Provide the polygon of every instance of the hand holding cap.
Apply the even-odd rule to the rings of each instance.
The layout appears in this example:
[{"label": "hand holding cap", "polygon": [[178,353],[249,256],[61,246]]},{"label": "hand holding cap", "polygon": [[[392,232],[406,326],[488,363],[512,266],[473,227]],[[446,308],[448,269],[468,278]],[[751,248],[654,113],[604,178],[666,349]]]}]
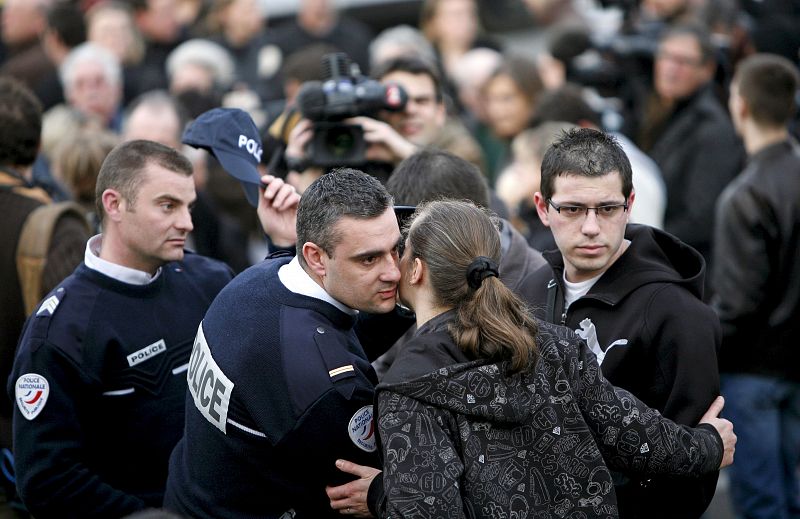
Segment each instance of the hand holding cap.
[{"label": "hand holding cap", "polygon": [[218,160],[226,172],[241,182],[248,201],[254,207],[258,207],[260,176],[257,167],[261,160],[262,144],[259,131],[249,114],[241,109],[233,108],[216,108],[203,113],[195,119],[183,133],[182,142],[190,146],[207,150]]}]

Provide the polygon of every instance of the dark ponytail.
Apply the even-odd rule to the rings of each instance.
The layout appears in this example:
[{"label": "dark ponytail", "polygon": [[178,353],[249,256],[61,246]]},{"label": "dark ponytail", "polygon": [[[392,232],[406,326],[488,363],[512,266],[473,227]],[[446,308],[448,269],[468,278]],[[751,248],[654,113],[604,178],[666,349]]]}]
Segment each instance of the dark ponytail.
[{"label": "dark ponytail", "polygon": [[536,353],[535,340],[537,328],[524,303],[499,280],[500,239],[497,227],[487,213],[467,201],[442,200],[427,203],[419,208],[409,230],[409,245],[413,256],[421,258],[427,265],[435,296],[442,305],[455,308],[457,317],[448,329],[457,345],[471,357],[511,361],[512,372],[527,367]]}]

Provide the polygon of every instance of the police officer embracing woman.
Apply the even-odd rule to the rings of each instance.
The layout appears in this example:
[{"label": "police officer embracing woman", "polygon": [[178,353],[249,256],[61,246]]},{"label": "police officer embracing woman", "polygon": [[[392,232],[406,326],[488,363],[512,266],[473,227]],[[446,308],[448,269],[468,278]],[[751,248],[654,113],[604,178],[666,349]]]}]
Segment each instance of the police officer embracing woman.
[{"label": "police officer embracing woman", "polygon": [[468,202],[446,200],[420,205],[406,230],[407,236],[399,267],[402,275],[399,294],[403,303],[415,310],[418,330],[377,388],[379,440],[384,458],[386,517],[482,517],[581,516],[618,517],[617,504],[609,468],[641,476],[664,474],[694,478],[732,463],[735,440],[731,423],[717,417],[724,403],[718,397],[696,428],[677,425],[604,379],[594,355],[573,331],[533,319],[523,303],[499,280],[500,239],[491,216]]}]

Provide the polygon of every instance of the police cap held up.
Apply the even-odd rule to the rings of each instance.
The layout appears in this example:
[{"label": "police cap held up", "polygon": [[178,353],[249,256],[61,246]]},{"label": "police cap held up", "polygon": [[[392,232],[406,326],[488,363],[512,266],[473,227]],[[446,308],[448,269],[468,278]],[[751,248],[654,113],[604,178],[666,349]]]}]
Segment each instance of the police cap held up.
[{"label": "police cap held up", "polygon": [[262,145],[259,130],[248,113],[238,108],[216,108],[203,113],[194,120],[183,133],[182,142],[190,146],[207,150],[218,160],[226,172],[241,182],[249,203],[255,207],[258,203],[260,176],[257,167],[261,159]]}]

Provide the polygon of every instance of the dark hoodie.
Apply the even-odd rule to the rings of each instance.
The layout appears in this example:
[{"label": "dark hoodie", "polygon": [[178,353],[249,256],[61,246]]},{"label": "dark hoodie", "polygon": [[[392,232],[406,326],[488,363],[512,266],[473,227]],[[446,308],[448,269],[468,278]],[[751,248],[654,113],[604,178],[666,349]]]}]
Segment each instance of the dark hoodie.
[{"label": "dark hoodie", "polygon": [[513,292],[518,293],[523,280],[538,269],[546,265],[541,252],[529,246],[524,236],[518,231],[513,226],[508,220],[500,219],[501,246],[502,250],[499,268],[500,272],[500,278],[506,286],[510,288]]},{"label": "dark hoodie", "polygon": [[384,458],[384,483],[388,517],[591,517],[614,518],[618,516],[615,494],[608,467],[639,476],[657,474],[696,475],[717,470],[722,456],[722,443],[713,427],[687,428],[670,422],[625,391],[613,387],[602,376],[594,356],[575,334],[563,327],[542,323],[537,339],[539,357],[523,372],[508,374],[509,363],[469,359],[453,342],[445,328],[454,314],[447,312],[426,323],[402,352],[377,389],[379,440]]},{"label": "dark hoodie", "polygon": [[[543,254],[551,266],[542,268],[525,280],[520,291],[539,317],[547,318],[548,283],[553,279],[555,292],[554,319],[579,333],[598,356],[604,376],[613,384],[631,392],[644,402],[678,423],[692,426],[696,424],[719,392],[717,353],[721,338],[719,321],[711,308],[701,301],[706,264],[700,254],[668,233],[646,226],[629,224],[624,235],[632,244],[607,270],[585,296],[574,302],[564,315],[564,262],[559,250]],[[716,473],[705,478],[702,485],[662,480],[635,481],[617,480],[621,515],[624,519],[641,517],[688,518],[699,517],[710,502],[715,490]]]}]

